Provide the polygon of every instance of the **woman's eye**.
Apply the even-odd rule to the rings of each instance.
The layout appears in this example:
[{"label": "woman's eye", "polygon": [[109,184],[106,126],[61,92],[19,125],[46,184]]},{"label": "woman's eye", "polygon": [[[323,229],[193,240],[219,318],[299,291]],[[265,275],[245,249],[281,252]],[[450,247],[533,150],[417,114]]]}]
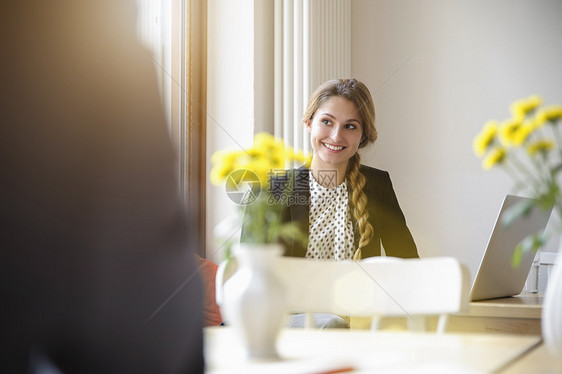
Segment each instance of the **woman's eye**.
[{"label": "woman's eye", "polygon": [[357,128],[356,125],[352,124],[346,124],[346,128],[349,129],[351,129],[352,130]]},{"label": "woman's eye", "polygon": [[323,119],[321,122],[326,125],[330,125],[331,123],[331,121],[327,119]]}]

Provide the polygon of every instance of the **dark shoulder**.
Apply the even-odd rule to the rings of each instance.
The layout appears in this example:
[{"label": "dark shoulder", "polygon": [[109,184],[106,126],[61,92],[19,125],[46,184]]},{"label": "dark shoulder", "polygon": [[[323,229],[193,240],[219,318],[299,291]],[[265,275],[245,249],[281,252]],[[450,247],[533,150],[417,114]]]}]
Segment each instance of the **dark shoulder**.
[{"label": "dark shoulder", "polygon": [[292,169],[295,180],[308,183],[310,169],[303,165],[304,166],[302,166],[298,168]]},{"label": "dark shoulder", "polygon": [[361,164],[359,169],[362,174],[366,177],[368,181],[371,180],[375,180],[379,181],[389,179],[389,174],[387,171],[371,167]]},{"label": "dark shoulder", "polygon": [[275,194],[291,191],[291,193],[308,191],[309,187],[309,169],[303,166],[298,168],[279,170],[277,170],[269,176],[269,187],[275,196]]}]

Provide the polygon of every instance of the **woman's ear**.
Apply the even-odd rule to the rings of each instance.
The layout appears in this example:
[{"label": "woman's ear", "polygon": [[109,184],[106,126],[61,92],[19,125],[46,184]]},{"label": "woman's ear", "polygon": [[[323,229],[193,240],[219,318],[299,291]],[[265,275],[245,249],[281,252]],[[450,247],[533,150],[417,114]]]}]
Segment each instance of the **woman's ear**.
[{"label": "woman's ear", "polygon": [[306,129],[310,134],[312,129],[311,126],[311,120],[309,119],[304,122]]},{"label": "woman's ear", "polygon": [[362,136],[362,137],[359,143],[359,148],[360,148],[364,147],[367,143],[367,138],[366,136]]}]

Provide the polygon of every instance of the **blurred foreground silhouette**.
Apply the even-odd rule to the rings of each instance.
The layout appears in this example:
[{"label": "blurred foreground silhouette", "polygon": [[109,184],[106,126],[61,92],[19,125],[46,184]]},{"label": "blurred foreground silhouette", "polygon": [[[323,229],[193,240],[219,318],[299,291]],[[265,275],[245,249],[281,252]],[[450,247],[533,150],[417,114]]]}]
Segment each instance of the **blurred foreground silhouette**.
[{"label": "blurred foreground silhouette", "polygon": [[174,156],[169,140],[157,87],[153,63],[136,38],[136,7],[134,1],[101,0],[5,1],[0,4],[1,58],[0,209],[0,263],[2,307],[0,372],[15,373],[37,369],[36,356],[46,360],[65,373],[142,373],[202,372],[201,291],[194,256],[188,245],[186,215],[179,201],[174,173]]}]

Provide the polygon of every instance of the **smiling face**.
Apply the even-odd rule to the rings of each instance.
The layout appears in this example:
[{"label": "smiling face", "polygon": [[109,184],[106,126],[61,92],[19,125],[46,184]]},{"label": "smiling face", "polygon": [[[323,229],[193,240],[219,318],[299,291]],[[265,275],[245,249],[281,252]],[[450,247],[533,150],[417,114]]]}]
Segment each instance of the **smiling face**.
[{"label": "smiling face", "polygon": [[312,119],[307,120],[305,124],[308,131],[311,135],[311,144],[314,151],[314,155],[311,167],[313,170],[332,169],[338,170],[339,179],[345,175],[346,170],[349,159],[356,153],[363,135],[362,124],[354,103],[339,96],[332,96],[319,106]]}]

